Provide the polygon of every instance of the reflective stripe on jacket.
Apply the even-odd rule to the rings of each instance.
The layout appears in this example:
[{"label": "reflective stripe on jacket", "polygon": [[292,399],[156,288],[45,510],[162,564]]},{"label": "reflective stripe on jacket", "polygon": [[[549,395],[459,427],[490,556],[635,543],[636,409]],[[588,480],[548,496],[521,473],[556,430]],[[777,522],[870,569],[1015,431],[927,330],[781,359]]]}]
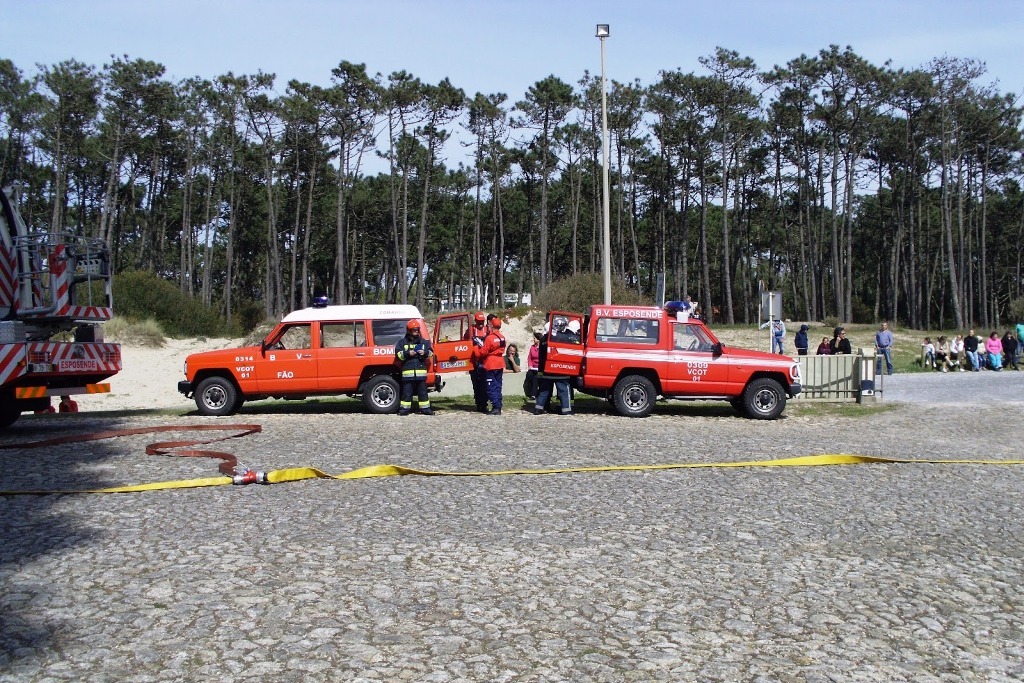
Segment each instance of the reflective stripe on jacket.
[{"label": "reflective stripe on jacket", "polygon": [[[401,363],[403,379],[426,379],[429,358],[433,355],[431,344],[428,340],[420,338],[412,339],[407,335],[395,345],[395,353],[397,360]],[[424,355],[414,355],[414,351],[418,347],[424,351]]]}]

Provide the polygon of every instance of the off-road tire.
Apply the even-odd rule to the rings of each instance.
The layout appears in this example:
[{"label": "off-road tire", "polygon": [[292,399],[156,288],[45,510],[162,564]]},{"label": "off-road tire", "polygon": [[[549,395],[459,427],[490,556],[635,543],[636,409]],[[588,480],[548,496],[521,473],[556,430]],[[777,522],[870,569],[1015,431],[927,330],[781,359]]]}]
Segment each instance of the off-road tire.
[{"label": "off-road tire", "polygon": [[385,375],[377,375],[366,382],[362,389],[362,398],[364,405],[369,412],[377,414],[383,414],[396,413],[400,406],[400,388],[398,382],[392,377]]},{"label": "off-road tire", "polygon": [[197,407],[201,414],[211,416],[224,416],[233,414],[240,404],[237,388],[231,380],[218,376],[206,378],[200,382],[195,392],[194,396]]},{"label": "off-road tire", "polygon": [[629,375],[619,380],[614,386],[611,399],[613,407],[619,414],[628,417],[645,417],[651,413],[657,400],[657,394],[653,383],[645,377],[640,375]]},{"label": "off-road tire", "polygon": [[781,415],[785,407],[787,396],[782,386],[776,380],[762,377],[754,380],[749,383],[744,391],[743,397],[744,411],[747,416],[754,419],[769,420],[775,419]]}]

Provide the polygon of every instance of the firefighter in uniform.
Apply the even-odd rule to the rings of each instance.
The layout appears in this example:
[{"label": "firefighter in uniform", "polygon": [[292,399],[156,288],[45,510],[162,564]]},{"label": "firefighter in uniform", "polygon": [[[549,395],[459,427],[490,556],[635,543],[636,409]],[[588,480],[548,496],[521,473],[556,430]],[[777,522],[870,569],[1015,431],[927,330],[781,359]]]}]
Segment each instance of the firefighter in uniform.
[{"label": "firefighter in uniform", "polygon": [[411,412],[413,394],[417,395],[419,410],[423,415],[433,415],[428,395],[427,382],[427,371],[429,360],[433,353],[429,340],[421,338],[419,323],[411,319],[407,325],[407,332],[404,338],[397,343],[395,349],[396,358],[401,365],[402,373],[401,404],[398,415],[403,416]]},{"label": "firefighter in uniform", "polygon": [[483,358],[480,352],[488,332],[485,325],[486,317],[483,312],[477,312],[474,317],[474,325],[467,330],[464,338],[472,343],[472,369],[470,373],[474,397],[475,405],[478,412],[487,412],[487,390],[486,373],[483,363]]},{"label": "firefighter in uniform", "polygon": [[[572,402],[572,395],[569,376],[543,372],[544,360],[547,353],[547,333],[541,344],[541,369],[538,395],[534,407],[534,415],[541,415],[545,413],[553,393],[557,393],[560,405],[560,414],[565,415],[573,415]],[[553,341],[564,343],[580,344],[580,323],[573,319],[566,324],[556,324],[556,331],[550,336]],[[549,324],[545,324],[545,333],[550,329]]]},{"label": "firefighter in uniform", "polygon": [[491,410],[486,414],[493,415],[501,415],[503,402],[502,397],[503,378],[505,366],[504,355],[507,341],[500,331],[502,324],[501,317],[495,316],[489,323],[490,331],[485,340],[481,350],[486,377],[486,385],[487,397],[491,404]]}]

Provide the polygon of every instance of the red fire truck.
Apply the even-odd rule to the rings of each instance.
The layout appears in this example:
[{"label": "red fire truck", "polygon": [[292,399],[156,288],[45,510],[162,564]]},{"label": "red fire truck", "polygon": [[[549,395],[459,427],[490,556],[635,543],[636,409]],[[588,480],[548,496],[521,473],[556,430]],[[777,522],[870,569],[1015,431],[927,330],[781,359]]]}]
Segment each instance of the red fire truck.
[{"label": "red fire truck", "polygon": [[120,345],[104,342],[101,323],[112,317],[111,274],[109,250],[103,240],[87,238],[70,233],[29,231],[15,206],[11,189],[4,189],[0,194],[0,429],[10,427],[24,411],[46,410],[54,396],[109,392],[109,385],[101,382],[121,370]]},{"label": "red fire truck", "polygon": [[[608,399],[614,411],[624,416],[641,417],[650,414],[659,398],[689,400],[728,400],[740,412],[754,419],[775,419],[783,412],[787,399],[801,392],[800,366],[789,356],[729,347],[719,341],[702,321],[686,317],[679,307],[670,305],[665,308],[607,305],[591,306],[586,315],[552,311],[541,357],[541,371],[547,374],[571,376],[578,390]],[[579,340],[558,330],[566,326],[581,330]]]}]

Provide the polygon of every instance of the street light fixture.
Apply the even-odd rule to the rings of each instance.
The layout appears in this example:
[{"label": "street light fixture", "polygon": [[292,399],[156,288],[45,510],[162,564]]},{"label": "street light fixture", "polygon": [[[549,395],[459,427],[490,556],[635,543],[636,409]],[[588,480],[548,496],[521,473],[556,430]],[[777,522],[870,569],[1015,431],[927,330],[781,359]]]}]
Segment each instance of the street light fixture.
[{"label": "street light fixture", "polygon": [[599,38],[601,47],[601,92],[602,114],[602,150],[603,172],[603,255],[604,305],[612,304],[611,297],[610,229],[609,152],[610,142],[608,133],[607,114],[605,64],[605,38],[610,37],[610,28],[608,24],[597,24],[595,36]]}]

